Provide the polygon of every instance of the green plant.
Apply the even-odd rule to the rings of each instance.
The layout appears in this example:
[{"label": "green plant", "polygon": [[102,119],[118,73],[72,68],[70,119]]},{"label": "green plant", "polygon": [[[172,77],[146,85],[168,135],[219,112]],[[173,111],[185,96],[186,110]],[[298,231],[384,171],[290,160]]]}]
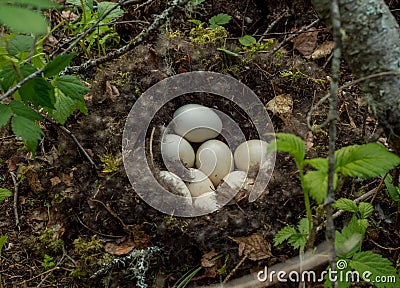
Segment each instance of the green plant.
[{"label": "green plant", "polygon": [[[312,230],[312,219],[310,197],[319,204],[323,203],[327,195],[328,159],[324,158],[305,159],[305,144],[303,140],[293,134],[277,133],[275,142],[271,144],[274,150],[291,153],[298,168],[307,212],[307,218],[301,219],[298,227],[286,226],[277,233],[274,239],[274,244],[278,245],[286,241],[295,248],[305,247]],[[349,263],[348,271],[354,270],[360,273],[370,271],[374,277],[388,275],[396,275],[396,271],[391,265],[390,261],[370,251],[361,251],[361,244],[368,226],[368,217],[373,213],[373,207],[368,203],[362,202],[358,205],[351,200],[342,197],[333,205],[337,209],[353,212],[352,220],[340,231],[336,231],[336,237],[335,244],[337,252],[337,261],[344,260]],[[342,176],[349,177],[357,177],[365,179],[383,176],[387,171],[400,164],[400,158],[379,144],[369,143],[370,144],[348,146],[335,151],[334,185],[336,190],[338,178]],[[349,287],[350,281],[341,281],[339,287]],[[305,173],[304,169],[308,165],[315,169]],[[375,283],[379,287],[384,287],[379,285]]]},{"label": "green plant", "polygon": [[[80,45],[87,57],[91,57],[91,52],[93,47],[96,46],[99,54],[101,53],[106,54],[106,44],[110,44],[112,41],[118,44],[120,39],[118,34],[110,23],[113,20],[123,16],[124,12],[120,7],[113,8],[115,3],[107,1],[101,1],[103,2],[96,1],[97,6],[94,6],[93,0],[67,0],[66,2],[82,9],[81,17],[71,24],[66,26],[66,30],[70,32],[73,36],[77,36],[85,32],[98,22],[99,19],[105,16],[97,25],[93,32],[89,33],[80,43]],[[112,9],[112,10],[108,15],[104,14]]]},{"label": "green plant", "polygon": [[[83,94],[90,90],[74,75],[60,75],[61,71],[68,66],[75,54],[62,54],[50,59],[43,51],[42,42],[44,38],[37,40],[38,35],[32,36],[13,33],[0,35],[0,90],[4,93],[0,98],[0,128],[7,125],[10,121],[13,133],[22,138],[34,157],[39,140],[44,135],[39,123],[45,119],[36,111],[41,110],[60,124],[64,124],[68,117],[77,109],[87,115]],[[28,4],[32,1],[20,0],[15,2]],[[48,1],[37,1],[34,3],[44,3]],[[36,33],[33,28],[30,33]],[[6,101],[7,97],[12,99]]]},{"label": "green plant", "polygon": [[[12,195],[12,192],[9,190],[4,188],[0,188],[0,202],[4,201],[4,200]],[[7,236],[1,236],[0,239],[0,254],[1,256],[2,249],[7,239]]]},{"label": "green plant", "polygon": [[52,268],[55,267],[55,264],[53,260],[53,257],[46,254],[45,253],[43,260],[42,264],[41,264],[44,270],[47,270]]},{"label": "green plant", "polygon": [[189,35],[189,39],[194,43],[202,44],[209,43],[223,43],[224,39],[228,34],[226,30],[222,25],[228,24],[232,17],[223,13],[219,14],[214,16],[209,19],[209,27],[204,27],[205,23],[199,20],[194,19],[188,20],[190,22],[196,25],[196,27],[192,28]]}]

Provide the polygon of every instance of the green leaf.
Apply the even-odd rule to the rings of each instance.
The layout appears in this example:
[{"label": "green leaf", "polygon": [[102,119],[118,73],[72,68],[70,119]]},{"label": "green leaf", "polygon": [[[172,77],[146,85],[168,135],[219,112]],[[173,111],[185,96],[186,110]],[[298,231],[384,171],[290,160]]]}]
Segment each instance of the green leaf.
[{"label": "green leaf", "polygon": [[335,171],[341,173],[345,176],[358,177],[365,179],[384,175],[387,171],[400,164],[400,157],[390,152],[384,147],[376,143],[371,143],[363,145],[354,145],[345,147],[335,152]]},{"label": "green leaf", "polygon": [[387,174],[385,180],[384,179],[385,185],[386,187],[389,195],[393,200],[397,202],[400,201],[400,191],[399,187],[395,187],[392,183],[392,176],[389,174]]},{"label": "green leaf", "polygon": [[302,218],[299,222],[298,229],[300,232],[300,233],[304,235],[308,235],[310,233],[309,229],[310,225],[309,227],[309,222],[308,218]]},{"label": "green leaf", "polygon": [[20,4],[32,6],[43,9],[46,9],[59,7],[59,5],[49,0],[11,0],[13,1],[5,0],[1,0],[0,3],[1,5],[3,1],[5,3],[10,2],[13,4]]},{"label": "green leaf", "polygon": [[251,46],[252,44],[257,42],[257,41],[253,36],[247,35],[242,36],[244,37],[239,38],[239,42],[244,46]]},{"label": "green leaf", "polygon": [[9,190],[4,188],[0,188],[0,202],[4,201],[7,198],[11,196],[12,196],[12,192]]},{"label": "green leaf", "polygon": [[[116,5],[116,3],[105,1],[106,2],[102,2],[98,3],[98,17],[101,18],[102,16]],[[105,19],[113,19],[118,18],[123,16],[124,12],[120,7],[117,7],[106,16]]]},{"label": "green leaf", "polygon": [[289,238],[288,243],[295,249],[299,249],[300,247],[304,247],[307,242],[307,236],[299,233],[293,235]]},{"label": "green leaf", "polygon": [[81,4],[83,2],[85,6],[85,9],[90,9],[88,10],[93,11],[93,0],[67,0],[66,3],[72,4],[78,7],[82,7]]},{"label": "green leaf", "polygon": [[61,90],[56,88],[55,91],[55,99],[54,109],[45,109],[49,114],[51,116],[60,123],[64,124],[69,116],[77,109],[86,115],[88,111],[82,98],[81,100],[76,100],[66,96]]},{"label": "green leaf", "polygon": [[83,99],[82,95],[90,90],[90,89],[81,82],[77,77],[69,75],[65,75],[67,76],[62,76],[56,79],[54,83],[55,87],[59,88],[65,95],[73,99],[79,100]]},{"label": "green leaf", "polygon": [[217,48],[217,50],[225,53],[228,55],[235,57],[237,57],[240,55],[236,53],[226,49],[222,48]]},{"label": "green leaf", "polygon": [[328,162],[327,158],[314,158],[312,159],[308,159],[304,160],[304,164],[308,164],[315,168],[315,169],[323,171],[327,171],[325,172],[328,173]]},{"label": "green leaf", "polygon": [[5,105],[0,103],[0,128],[1,128],[7,124],[9,120],[13,113],[8,105]]},{"label": "green leaf", "polygon": [[214,29],[218,26],[220,26],[229,23],[230,19],[231,21],[231,16],[227,14],[223,13],[221,13],[219,14],[214,16],[209,19],[210,28]]},{"label": "green leaf", "polygon": [[13,66],[9,65],[9,66],[2,67],[4,68],[0,71],[0,79],[2,79],[2,81],[1,83],[3,91],[7,91],[17,80],[18,82],[18,76]]},{"label": "green leaf", "polygon": [[204,24],[202,21],[194,19],[191,19],[187,21],[194,24],[197,26],[202,26],[200,25]]},{"label": "green leaf", "polygon": [[[387,259],[378,254],[373,253],[369,251],[355,253],[349,264],[352,268],[356,270],[361,276],[363,273],[367,273],[368,277],[372,284],[379,288],[384,287],[399,287],[400,279],[395,268],[393,267],[391,262]],[[388,280],[388,277],[392,277],[392,283],[381,281],[374,281],[384,279],[379,277],[384,277]]]},{"label": "green leaf", "polygon": [[0,254],[1,256],[2,249],[7,239],[7,236],[1,236],[0,239]]},{"label": "green leaf", "polygon": [[364,237],[365,232],[365,228],[358,223],[357,219],[354,215],[349,223],[343,228],[341,232],[336,231],[335,244],[336,252],[338,257],[349,258],[358,250],[360,249],[362,240]]},{"label": "green leaf", "polygon": [[357,204],[352,200],[345,198],[339,198],[333,205],[333,207],[339,210],[342,210],[355,213],[359,210],[358,209]]},{"label": "green leaf", "polygon": [[286,226],[283,228],[275,235],[274,240],[274,246],[276,246],[282,243],[287,240],[294,235],[298,233],[297,232],[296,229],[292,226]]},{"label": "green leaf", "polygon": [[9,40],[8,47],[8,51],[11,55],[15,56],[23,52],[29,52],[32,48],[34,44],[34,39],[32,36],[22,35],[17,35],[13,37]]},{"label": "green leaf", "polygon": [[44,73],[45,77],[49,77],[57,75],[66,67],[67,67],[75,55],[75,53],[70,53],[72,54],[64,54],[60,55],[53,59],[48,63],[44,69]]},{"label": "green leaf", "polygon": [[38,70],[37,67],[34,66],[28,63],[24,64],[24,65],[20,67],[20,72],[24,78],[25,78],[32,74]]},{"label": "green leaf", "polygon": [[41,120],[43,119],[37,112],[33,110],[21,101],[18,101],[12,100],[9,105],[12,111],[17,115],[28,119],[32,121]]},{"label": "green leaf", "polygon": [[[304,188],[309,194],[318,204],[322,204],[325,199],[327,195],[328,183],[328,175],[326,171],[321,170],[318,170],[314,171],[309,171],[303,178],[304,184]],[[338,178],[336,173],[335,172],[334,179],[334,190],[336,187]]]},{"label": "green leaf", "polygon": [[13,131],[15,135],[22,137],[22,138],[34,156],[36,155],[36,150],[38,143],[42,136],[43,132],[39,126],[37,126],[35,122],[27,118],[18,115],[14,115],[11,122]]},{"label": "green leaf", "polygon": [[55,100],[54,97],[54,91],[53,86],[44,79],[40,77],[34,77],[23,84],[19,90],[19,94],[20,94],[24,102],[30,102],[37,107],[48,107],[53,108]]},{"label": "green leaf", "polygon": [[359,202],[358,210],[361,219],[365,219],[372,215],[372,214],[374,210],[373,206],[369,203],[365,202],[361,202],[360,204]]},{"label": "green leaf", "polygon": [[290,154],[294,157],[296,164],[299,170],[302,170],[305,154],[305,146],[304,141],[300,138],[292,134],[282,133],[276,133],[276,149],[279,151],[286,152]]},{"label": "green leaf", "polygon": [[18,7],[11,6],[6,4],[0,3],[0,22],[4,25],[17,32],[23,33],[44,34],[47,32],[48,27],[48,23],[45,17],[38,13],[26,8]]}]

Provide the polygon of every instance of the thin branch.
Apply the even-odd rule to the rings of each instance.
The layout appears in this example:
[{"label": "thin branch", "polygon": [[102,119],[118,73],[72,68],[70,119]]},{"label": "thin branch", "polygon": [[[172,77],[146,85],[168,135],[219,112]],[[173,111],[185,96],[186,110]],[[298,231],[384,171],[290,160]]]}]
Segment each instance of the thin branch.
[{"label": "thin branch", "polygon": [[16,175],[12,172],[10,172],[11,177],[13,182],[14,188],[13,207],[15,220],[15,224],[18,229],[20,229],[19,223],[20,224],[19,220],[18,207],[18,188],[19,184],[16,180]]},{"label": "thin branch", "polygon": [[143,42],[151,33],[155,31],[166,21],[172,17],[173,12],[180,7],[182,7],[187,4],[190,0],[174,0],[171,6],[165,9],[161,14],[156,16],[152,24],[145,29],[134,38],[126,45],[116,50],[109,53],[103,57],[88,61],[78,66],[68,67],[65,71],[65,73],[80,73],[90,68],[95,67],[111,60],[119,57],[125,54]]},{"label": "thin branch", "polygon": [[301,33],[309,29],[314,26],[320,22],[320,19],[318,19],[314,21],[313,22],[297,32],[297,34],[294,34],[285,39],[270,52],[272,54],[274,54],[276,52],[283,46],[290,41],[295,38]]},{"label": "thin branch", "polygon": [[[335,157],[336,135],[336,125],[338,117],[337,107],[338,99],[337,95],[340,71],[341,47],[341,41],[340,26],[341,26],[338,0],[333,0],[330,7],[331,13],[333,32],[334,46],[332,62],[332,78],[330,92],[330,105],[328,117],[329,125],[328,173],[328,190],[324,205],[326,212],[326,238],[331,252],[329,261],[330,265],[330,269],[333,273],[336,270],[335,229],[333,214],[333,208],[332,206],[335,201],[335,191],[334,187],[335,175]],[[333,287],[339,286],[336,280],[331,280]]]}]

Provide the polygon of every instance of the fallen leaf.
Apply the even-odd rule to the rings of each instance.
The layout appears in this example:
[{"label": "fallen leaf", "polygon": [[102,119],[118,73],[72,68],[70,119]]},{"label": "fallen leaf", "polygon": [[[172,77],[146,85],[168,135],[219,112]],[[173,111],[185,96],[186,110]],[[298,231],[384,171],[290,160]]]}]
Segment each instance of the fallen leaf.
[{"label": "fallen leaf", "polygon": [[310,58],[314,60],[318,60],[319,59],[324,58],[331,54],[334,46],[334,42],[332,41],[328,41],[324,42],[315,49]]},{"label": "fallen leaf", "polygon": [[132,251],[135,247],[135,245],[132,240],[129,239],[121,243],[117,244],[113,242],[107,242],[104,246],[105,251],[110,254],[118,256],[125,255]]},{"label": "fallen leaf", "polygon": [[309,130],[306,134],[305,139],[306,150],[309,151],[309,149],[313,147],[313,143],[314,137],[313,133],[310,131]]},{"label": "fallen leaf", "polygon": [[287,119],[291,116],[293,109],[293,100],[291,95],[289,94],[280,94],[275,97],[266,104],[266,109],[270,111],[275,115],[276,115],[282,119],[283,121],[287,122]]},{"label": "fallen leaf", "polygon": [[239,256],[248,255],[249,259],[255,261],[269,258],[273,255],[270,250],[270,246],[261,234],[254,234],[244,237],[228,237],[239,244]]},{"label": "fallen leaf", "polygon": [[201,265],[203,268],[207,268],[210,267],[215,266],[215,261],[211,261],[214,257],[218,255],[214,250],[211,251],[203,255],[201,261]]},{"label": "fallen leaf", "polygon": [[[304,33],[302,33],[292,40],[293,44],[293,48],[300,52],[302,55],[306,57],[312,55],[317,46],[318,38],[318,34],[319,32],[313,27]],[[300,29],[303,28],[302,26]]]},{"label": "fallen leaf", "polygon": [[61,183],[61,181],[59,177],[57,176],[54,177],[50,179],[50,180],[52,187],[56,186],[57,184]]}]

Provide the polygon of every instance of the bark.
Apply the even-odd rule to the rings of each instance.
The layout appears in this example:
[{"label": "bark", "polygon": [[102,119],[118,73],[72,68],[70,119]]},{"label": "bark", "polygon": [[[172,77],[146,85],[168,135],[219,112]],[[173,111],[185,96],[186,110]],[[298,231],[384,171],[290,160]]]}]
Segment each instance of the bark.
[{"label": "bark", "polygon": [[[399,72],[400,60],[400,30],[398,24],[383,0],[365,0],[361,1],[347,0],[339,0],[339,4],[341,19],[343,55],[356,77],[361,78],[373,74],[390,71]],[[400,151],[400,97],[399,93],[400,83],[400,79],[399,75],[391,75],[372,78],[367,81],[363,81],[360,85],[364,93],[380,123],[392,137],[391,140],[398,155]],[[330,0],[312,0],[313,5],[320,17],[325,23],[329,29],[332,29],[330,14]]]}]

